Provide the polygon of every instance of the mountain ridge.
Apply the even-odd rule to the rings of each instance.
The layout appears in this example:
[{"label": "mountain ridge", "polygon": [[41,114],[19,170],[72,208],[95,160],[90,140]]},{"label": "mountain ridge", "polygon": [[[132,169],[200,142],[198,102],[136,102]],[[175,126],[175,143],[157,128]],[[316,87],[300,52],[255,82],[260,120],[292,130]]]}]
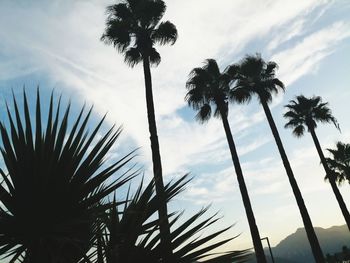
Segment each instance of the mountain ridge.
[{"label": "mountain ridge", "polygon": [[[297,228],[295,232],[289,235],[283,239],[274,247],[272,247],[272,252],[276,263],[310,263],[314,261],[309,243],[307,238],[306,233],[304,228]],[[350,248],[350,233],[348,229],[347,225],[342,225],[338,226],[337,225],[327,228],[315,227],[315,231],[318,238],[325,257],[328,254],[333,254],[341,251],[343,246],[346,246]],[[265,248],[265,254],[268,258],[268,262],[272,262],[268,248]],[[255,262],[252,257],[251,263]]]}]

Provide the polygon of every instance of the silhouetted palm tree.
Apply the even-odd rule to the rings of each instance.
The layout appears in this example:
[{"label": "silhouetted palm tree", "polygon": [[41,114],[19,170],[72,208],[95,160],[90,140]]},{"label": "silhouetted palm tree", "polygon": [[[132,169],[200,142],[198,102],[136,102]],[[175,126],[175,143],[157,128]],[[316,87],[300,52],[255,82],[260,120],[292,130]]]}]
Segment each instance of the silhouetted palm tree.
[{"label": "silhouetted palm tree", "polygon": [[[213,59],[208,59],[203,67],[194,68],[191,72],[188,80],[186,86],[188,90],[185,99],[192,108],[198,111],[196,119],[202,123],[208,121],[213,114],[216,117],[221,118],[224,128],[231,153],[232,160],[234,165],[241,193],[245,209],[258,262],[266,262],[266,261],[258,230],[248,194],[239,160],[227,117],[228,115],[228,103],[231,79],[230,73],[226,71],[221,73],[216,61]],[[211,110],[213,106],[215,110]]]},{"label": "silhouetted palm tree", "polygon": [[161,201],[159,209],[159,216],[161,220],[161,225],[160,230],[162,235],[162,239],[165,243],[169,243],[166,240],[170,233],[169,224],[167,217],[167,208],[165,200],[160,151],[156,125],[153,98],[150,65],[158,65],[162,59],[154,46],[157,43],[161,45],[169,44],[174,44],[177,38],[177,29],[170,21],[160,22],[166,9],[165,3],[161,0],[123,0],[122,2],[108,7],[107,9],[108,17],[105,31],[101,38],[106,44],[111,44],[120,52],[124,54],[124,59],[127,64],[132,67],[141,62],[143,63],[147,109],[150,137],[152,154],[153,168],[157,195]]},{"label": "silhouetted palm tree", "polygon": [[295,100],[291,100],[288,105],[284,106],[289,110],[283,116],[289,120],[284,127],[288,128],[292,128],[294,136],[301,137],[304,133],[306,128],[311,135],[325,171],[328,177],[331,186],[342,212],[348,227],[350,231],[350,215],[342,196],[337,186],[334,176],[332,176],[332,172],[329,168],[318,139],[314,130],[317,128],[317,122],[326,123],[332,123],[339,129],[337,121],[327,106],[328,103],[323,103],[321,97],[315,96],[308,98],[302,95],[298,95]]},{"label": "silhouetted palm tree", "polygon": [[249,102],[254,95],[258,96],[259,101],[262,106],[267,118],[270,127],[274,137],[282,160],[302,217],[305,228],[312,250],[316,262],[324,262],[324,258],[308,212],[299,188],[296,181],[276,126],[269,107],[268,105],[272,100],[272,95],[284,90],[284,84],[279,79],[275,77],[275,72],[278,66],[275,62],[265,62],[261,57],[259,53],[254,56],[248,55],[237,65],[233,65],[232,67],[234,71],[238,71],[235,77],[236,79],[236,83],[230,94],[232,99],[240,103]]},{"label": "silhouetted palm tree", "polygon": [[[0,187],[0,200],[1,204],[0,215],[0,254],[11,258],[11,262],[40,263],[75,263],[82,259],[89,250],[96,233],[96,218],[101,217],[110,206],[104,204],[104,198],[129,180],[133,175],[125,172],[111,182],[111,177],[127,163],[132,157],[128,155],[108,166],[103,166],[106,155],[120,134],[120,130],[114,131],[110,129],[99,140],[95,139],[104,119],[94,128],[90,134],[86,131],[91,110],[85,114],[83,108],[73,123],[70,132],[67,132],[70,112],[70,105],[66,109],[64,115],[60,116],[60,102],[55,110],[52,95],[49,107],[46,128],[42,126],[40,98],[38,92],[36,105],[35,120],[33,124],[25,93],[24,97],[24,114],[20,113],[17,103],[14,97],[14,115],[7,108],[9,124],[0,123],[0,131],[2,143],[1,150],[4,162],[5,169],[0,169],[2,180]],[[96,140],[96,145],[91,144]]]},{"label": "silhouetted palm tree", "polygon": [[326,158],[327,163],[330,168],[334,172],[331,174],[335,176],[334,180],[335,179],[340,185],[344,180],[347,180],[350,184],[350,144],[344,143],[343,143],[339,141],[336,145],[336,149],[327,149],[327,151],[331,153],[332,157],[330,158]]}]

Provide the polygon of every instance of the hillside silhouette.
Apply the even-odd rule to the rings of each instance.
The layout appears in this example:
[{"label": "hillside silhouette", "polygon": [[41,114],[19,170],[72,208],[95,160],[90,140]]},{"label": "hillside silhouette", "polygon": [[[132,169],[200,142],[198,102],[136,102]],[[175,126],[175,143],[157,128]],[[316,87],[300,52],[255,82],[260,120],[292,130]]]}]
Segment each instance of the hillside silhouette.
[{"label": "hillside silhouette", "polygon": [[[284,239],[278,244],[274,247],[272,247],[273,255],[276,263],[297,263],[314,262],[311,250],[310,250],[305,230],[304,228],[298,228],[295,233],[291,234]],[[347,225],[342,225],[340,226],[334,226],[327,228],[315,227],[315,231],[319,239],[321,247],[325,254],[333,254],[341,251],[342,247],[350,244],[350,237],[348,233]],[[268,256],[269,254],[268,249],[265,249],[265,253],[269,262],[272,262],[270,257]],[[249,263],[255,262],[253,258]]]}]

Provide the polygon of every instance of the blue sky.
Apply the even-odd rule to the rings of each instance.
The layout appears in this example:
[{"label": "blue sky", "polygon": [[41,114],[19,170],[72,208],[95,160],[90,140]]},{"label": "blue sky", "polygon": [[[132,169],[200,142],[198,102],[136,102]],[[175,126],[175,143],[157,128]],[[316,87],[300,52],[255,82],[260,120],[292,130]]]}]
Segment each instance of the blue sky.
[{"label": "blue sky", "polygon": [[[230,234],[243,234],[232,244],[233,248],[244,248],[252,246],[247,222],[222,126],[219,120],[214,119],[204,125],[194,122],[194,111],[188,109],[184,101],[185,83],[191,69],[200,66],[206,58],[215,58],[223,69],[231,63],[237,62],[247,53],[261,53],[265,60],[273,60],[279,64],[278,76],[287,86],[286,92],[276,97],[271,107],[294,172],[315,226],[328,227],[345,223],[329,186],[323,179],[324,175],[309,133],[300,139],[293,138],[290,130],[284,130],[283,106],[296,95],[318,95],[328,102],[341,126],[342,134],[330,125],[322,125],[316,130],[323,148],[333,147],[337,140],[350,142],[350,124],[348,120],[350,91],[350,17],[350,2],[346,0],[331,1],[315,0],[300,1],[262,0],[221,0],[217,1],[201,0],[168,0],[165,20],[171,20],[177,27],[180,37],[175,45],[158,48],[163,58],[161,64],[152,70],[156,113],[165,179],[169,180],[190,171],[194,178],[187,190],[172,203],[172,209],[186,209],[190,212],[211,202],[213,211],[219,210],[225,224],[237,223]],[[111,157],[141,146],[137,160],[145,169],[145,174],[150,174],[150,154],[142,67],[129,68],[124,64],[122,56],[109,46],[105,46],[99,39],[104,29],[106,6],[115,2],[107,0],[93,0],[15,1],[5,0],[0,2],[0,90],[3,98],[9,99],[12,88],[17,95],[25,84],[28,94],[33,94],[38,84],[44,97],[48,97],[53,88],[67,100],[71,99],[75,112],[85,103],[94,105],[95,119],[108,112],[107,124],[123,125],[124,132],[119,144],[121,148],[113,152]],[[231,105],[229,121],[237,144],[242,166],[261,236],[268,236],[274,245],[302,225],[299,212],[262,109],[255,99],[248,105]],[[350,201],[349,185],[344,185],[341,189],[346,203]],[[4,113],[3,100],[0,104]]]}]

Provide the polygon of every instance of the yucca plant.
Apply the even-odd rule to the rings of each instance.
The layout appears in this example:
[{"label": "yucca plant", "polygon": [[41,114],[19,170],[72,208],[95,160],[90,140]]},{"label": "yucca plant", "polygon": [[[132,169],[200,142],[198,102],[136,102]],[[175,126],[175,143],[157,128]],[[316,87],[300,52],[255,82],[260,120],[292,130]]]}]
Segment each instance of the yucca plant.
[{"label": "yucca plant", "polygon": [[[164,262],[166,250],[160,245],[159,220],[155,217],[159,204],[159,199],[154,193],[154,181],[152,181],[143,189],[143,182],[139,187],[129,202],[120,208],[116,203],[110,211],[105,221],[106,228],[101,230],[99,238],[96,243],[97,247],[95,252],[89,258],[95,258],[96,263],[140,262],[154,263]],[[215,239],[232,227],[227,227],[208,235],[203,235],[203,232],[210,226],[216,223],[219,219],[216,214],[205,218],[202,216],[207,212],[207,208],[204,208],[186,220],[180,221],[183,213],[175,213],[169,216],[169,221],[172,228],[170,238],[172,246],[171,248],[174,252],[172,261],[179,263],[192,263],[202,260],[201,262],[213,263],[217,262],[224,263],[241,262],[245,260],[249,254],[249,250],[237,251],[232,251],[221,253],[212,253],[213,250],[231,241],[234,237],[216,241]],[[187,175],[165,186],[166,200],[168,202],[179,193],[184,190],[186,184],[189,180]]]},{"label": "yucca plant", "polygon": [[[71,125],[68,124],[70,112],[69,104],[61,117],[61,98],[54,107],[54,95],[50,100],[46,128],[43,127],[40,98],[38,90],[36,102],[35,118],[33,122],[25,91],[23,97],[23,113],[21,115],[15,96],[13,96],[14,115],[7,106],[8,124],[0,122],[0,130],[2,142],[1,151],[5,167],[0,170],[3,182],[0,186],[0,255],[9,258],[11,262],[18,261],[28,263],[74,263],[83,258],[90,248],[97,229],[96,218],[101,217],[110,206],[104,202],[104,198],[131,179],[135,175],[130,172],[122,172],[122,168],[133,158],[131,153],[110,165],[104,165],[105,156],[117,139],[121,131],[112,127],[99,139],[95,138],[101,127],[104,117],[90,134],[87,130],[91,109],[86,112],[83,107]],[[117,171],[121,172],[119,176],[112,177]]]}]

